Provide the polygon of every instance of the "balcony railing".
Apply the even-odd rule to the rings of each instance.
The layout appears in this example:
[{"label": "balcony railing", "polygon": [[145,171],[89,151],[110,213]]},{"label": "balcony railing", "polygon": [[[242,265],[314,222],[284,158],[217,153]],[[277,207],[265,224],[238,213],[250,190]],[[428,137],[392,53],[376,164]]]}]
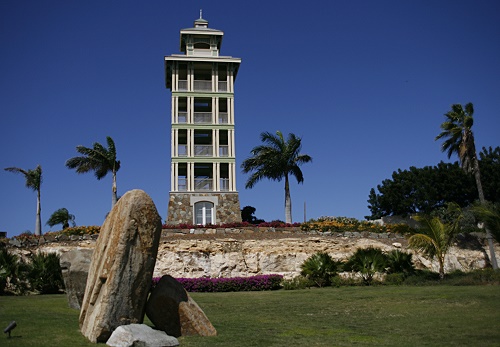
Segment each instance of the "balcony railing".
[{"label": "balcony railing", "polygon": [[212,81],[202,80],[195,80],[194,83],[194,91],[212,91]]},{"label": "balcony railing", "polygon": [[229,150],[228,145],[219,145],[219,157],[228,157],[229,155],[228,148]]},{"label": "balcony railing", "polygon": [[187,145],[185,144],[179,144],[178,147],[178,156],[181,157],[186,157],[187,155]]},{"label": "balcony railing", "polygon": [[229,178],[220,178],[220,191],[229,191]]},{"label": "balcony railing", "polygon": [[178,90],[181,91],[187,91],[188,89],[188,81],[186,80],[179,80],[178,83]]},{"label": "balcony railing", "polygon": [[183,111],[179,111],[178,114],[178,123],[183,124],[187,123],[187,112]]},{"label": "balcony railing", "polygon": [[194,148],[194,155],[197,156],[212,156],[213,154],[213,146],[211,145],[195,145]]},{"label": "balcony railing", "polygon": [[211,178],[196,178],[195,176],[194,180],[195,188],[196,191],[209,191],[213,190],[213,179]]},{"label": "balcony railing", "polygon": [[219,124],[228,124],[228,113],[226,112],[219,112],[219,115],[218,120]]},{"label": "balcony railing", "polygon": [[227,82],[225,81],[219,81],[218,84],[218,91],[221,92],[227,92],[228,90],[227,86]]},{"label": "balcony railing", "polygon": [[194,112],[194,123],[197,124],[211,124],[212,122],[212,113],[210,112]]},{"label": "balcony railing", "polygon": [[187,191],[187,178],[183,177],[178,177],[178,191]]}]

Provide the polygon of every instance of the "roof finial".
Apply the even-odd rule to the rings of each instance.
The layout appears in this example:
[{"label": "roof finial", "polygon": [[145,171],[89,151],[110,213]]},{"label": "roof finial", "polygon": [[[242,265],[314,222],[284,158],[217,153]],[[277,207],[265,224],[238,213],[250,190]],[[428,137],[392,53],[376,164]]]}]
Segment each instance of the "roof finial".
[{"label": "roof finial", "polygon": [[200,9],[200,19],[202,19],[202,9]]}]

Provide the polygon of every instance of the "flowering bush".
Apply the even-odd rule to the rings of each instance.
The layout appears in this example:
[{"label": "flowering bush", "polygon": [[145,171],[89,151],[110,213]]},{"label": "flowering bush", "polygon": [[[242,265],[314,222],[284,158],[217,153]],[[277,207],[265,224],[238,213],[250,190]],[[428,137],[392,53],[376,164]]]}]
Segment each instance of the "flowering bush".
[{"label": "flowering bush", "polygon": [[264,228],[269,228],[273,227],[275,228],[296,227],[300,227],[302,223],[295,223],[291,224],[280,221],[273,221],[269,222],[263,222],[259,224],[252,224],[248,222],[240,222],[228,223],[216,225],[212,224],[202,225],[196,225],[183,223],[179,224],[163,224],[162,227],[164,229],[182,229],[213,228],[246,228],[250,227],[255,228],[259,227]]},{"label": "flowering bush", "polygon": [[[252,291],[273,290],[280,289],[283,276],[279,275],[256,275],[258,276],[227,278],[177,278],[176,280],[181,283],[184,288],[189,292],[223,292],[246,291]],[[153,280],[153,287],[159,282],[160,277],[155,277]]]},{"label": "flowering bush", "polygon": [[22,242],[34,240],[38,241],[39,238],[40,237],[34,234],[29,231],[25,231],[25,232],[13,237],[13,239],[16,239]]},{"label": "flowering bush", "polygon": [[90,235],[99,234],[100,230],[100,226],[76,226],[74,227],[70,227],[59,231],[48,233],[46,234],[63,235]]},{"label": "flowering bush", "polygon": [[309,231],[314,230],[322,232],[330,231],[335,232],[355,231],[362,232],[364,231],[371,232],[385,233],[386,232],[399,233],[403,234],[412,232],[412,228],[405,224],[392,224],[381,225],[366,221],[360,221],[354,218],[342,217],[321,217],[316,220],[310,220],[309,222],[301,224],[301,229],[304,231]]}]

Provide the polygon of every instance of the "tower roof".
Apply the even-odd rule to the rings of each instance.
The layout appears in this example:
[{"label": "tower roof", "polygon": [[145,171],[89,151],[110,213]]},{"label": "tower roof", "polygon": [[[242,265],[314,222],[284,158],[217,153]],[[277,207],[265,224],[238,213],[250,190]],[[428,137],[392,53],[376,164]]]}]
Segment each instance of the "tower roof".
[{"label": "tower roof", "polygon": [[199,36],[197,37],[204,36],[208,37],[213,36],[218,36],[218,41],[217,48],[220,49],[222,39],[224,32],[216,29],[208,28],[208,23],[209,23],[206,19],[202,18],[202,12],[200,9],[200,18],[196,19],[192,28],[186,28],[180,30],[180,51],[185,53],[185,42],[184,37],[188,35]]}]

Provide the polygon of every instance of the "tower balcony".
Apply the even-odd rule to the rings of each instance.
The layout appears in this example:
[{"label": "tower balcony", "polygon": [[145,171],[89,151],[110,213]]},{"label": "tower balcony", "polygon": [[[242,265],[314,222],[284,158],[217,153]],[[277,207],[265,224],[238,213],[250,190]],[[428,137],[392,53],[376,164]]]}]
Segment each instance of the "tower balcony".
[{"label": "tower balcony", "polygon": [[212,178],[200,177],[195,177],[194,180],[195,191],[212,191],[213,189],[213,180]]},{"label": "tower balcony", "polygon": [[197,124],[211,124],[212,122],[212,112],[194,112],[194,123]]},{"label": "tower balcony", "polygon": [[194,91],[209,92],[213,91],[212,90],[212,81],[204,80],[194,80]]},{"label": "tower balcony", "polygon": [[[212,81],[210,80],[194,80],[193,91],[198,92],[212,92]],[[217,84],[217,91],[220,92],[228,92],[228,82],[226,81],[219,81]],[[178,91],[189,91],[188,86],[188,81],[186,80],[178,80]]]},{"label": "tower balcony", "polygon": [[211,145],[194,145],[194,155],[198,157],[209,157],[213,156],[213,146]]}]

